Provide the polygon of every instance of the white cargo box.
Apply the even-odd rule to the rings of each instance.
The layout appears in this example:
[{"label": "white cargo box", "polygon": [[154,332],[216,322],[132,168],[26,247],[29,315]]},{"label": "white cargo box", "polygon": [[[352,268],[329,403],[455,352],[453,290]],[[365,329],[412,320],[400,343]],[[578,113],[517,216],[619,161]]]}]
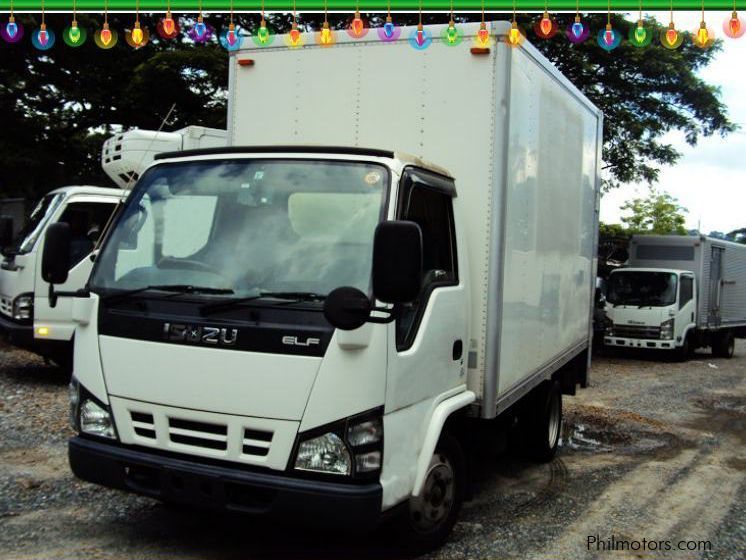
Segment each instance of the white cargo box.
[{"label": "white cargo box", "polygon": [[746,326],[746,245],[704,236],[683,236],[637,235],[632,237],[630,244],[630,266],[637,268],[656,268],[692,271],[695,275],[698,287],[697,328],[712,328]]},{"label": "white cargo box", "polygon": [[[336,45],[325,48],[314,45],[312,34],[304,34],[305,47],[291,50],[278,40],[270,47],[258,48],[251,45],[231,55],[228,122],[231,143],[235,146],[310,144],[375,148],[410,153],[446,168],[455,177],[458,194],[453,205],[460,205],[466,231],[471,299],[472,304],[467,386],[477,394],[482,416],[491,417],[588,346],[595,263],[602,114],[528,42],[515,49],[504,43],[510,23],[490,23],[491,35],[499,39],[488,54],[474,55],[470,51],[479,24],[462,24],[464,43],[452,48],[437,39],[424,51],[415,50],[407,40],[413,28],[404,28],[398,41],[385,44],[373,29],[364,39],[355,41],[340,31]],[[426,26],[433,37],[439,38],[444,26]]]}]

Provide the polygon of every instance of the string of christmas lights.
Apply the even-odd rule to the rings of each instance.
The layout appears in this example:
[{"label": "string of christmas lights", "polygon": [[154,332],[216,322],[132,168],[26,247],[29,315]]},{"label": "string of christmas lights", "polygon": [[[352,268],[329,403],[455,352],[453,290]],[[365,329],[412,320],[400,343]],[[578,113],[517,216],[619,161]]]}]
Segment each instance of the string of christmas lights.
[{"label": "string of christmas lights", "polygon": [[[247,32],[234,23],[234,6],[231,0],[229,25],[219,33],[203,19],[202,0],[198,1],[199,12],[194,25],[183,33],[185,37],[197,44],[210,43],[216,37],[219,44],[229,51],[235,51],[242,47],[245,39],[250,38],[257,47],[271,46],[275,34],[268,26],[265,17],[265,2],[261,0],[261,22],[254,33]],[[716,38],[714,31],[705,23],[705,0],[701,0],[701,22],[699,28],[688,34],[678,31],[674,21],[674,0],[669,0],[670,22],[660,35],[660,42],[663,47],[672,50],[680,47],[688,35],[695,46],[705,49],[713,45]],[[543,13],[531,26],[536,39],[549,40],[560,34],[558,22],[550,13],[549,0],[545,0]],[[612,11],[611,0],[606,1],[607,22],[605,28],[599,30],[596,36],[598,46],[608,52],[618,48],[623,39],[622,34],[613,28],[611,19]],[[147,45],[150,39],[150,31],[140,23],[140,0],[135,0],[135,19],[132,29],[125,29],[125,39],[130,48],[139,49]],[[652,43],[653,33],[643,18],[643,4],[639,1],[639,19],[630,29],[626,42],[637,48],[647,47]],[[163,40],[174,40],[183,34],[178,18],[172,15],[171,0],[166,0],[166,14],[156,25],[157,36]],[[31,42],[37,50],[48,50],[55,45],[55,32],[47,27],[45,20],[46,9],[45,0],[41,0],[41,25],[30,34]],[[68,47],[77,48],[86,42],[87,30],[79,25],[77,19],[77,0],[72,0],[72,21],[62,32],[63,41]],[[7,44],[19,43],[24,38],[24,26],[16,21],[14,0],[10,0],[8,22],[0,27],[0,38]],[[590,27],[581,20],[580,0],[575,0],[575,18],[562,35],[574,44],[581,44],[591,36]],[[423,0],[418,0],[418,23],[407,39],[415,50],[424,50],[432,44],[433,38],[422,22]],[[117,32],[109,27],[108,18],[109,0],[104,0],[104,22],[102,28],[94,32],[94,42],[99,48],[110,49],[117,44]],[[449,0],[449,23],[443,28],[440,39],[444,45],[453,47],[462,43],[463,35],[455,20],[453,0]],[[360,2],[356,0],[355,9],[346,26],[346,32],[352,39],[360,39],[369,32],[368,23],[360,12]],[[736,0],[733,0],[731,15],[723,22],[724,35],[732,40],[746,35],[746,29],[737,11]],[[400,39],[401,28],[394,24],[391,9],[391,0],[387,0],[387,13],[384,24],[377,29],[378,38],[385,43]],[[315,44],[325,48],[336,42],[336,33],[328,22],[328,0],[323,0],[324,21],[321,28],[315,35]],[[488,49],[493,40],[485,20],[485,0],[481,0],[481,21],[471,49]],[[291,29],[285,37],[286,47],[297,48],[304,46],[304,38],[297,21],[297,0],[293,0]],[[513,17],[506,43],[511,46],[518,46],[526,36],[516,22],[516,1],[513,0]]]}]

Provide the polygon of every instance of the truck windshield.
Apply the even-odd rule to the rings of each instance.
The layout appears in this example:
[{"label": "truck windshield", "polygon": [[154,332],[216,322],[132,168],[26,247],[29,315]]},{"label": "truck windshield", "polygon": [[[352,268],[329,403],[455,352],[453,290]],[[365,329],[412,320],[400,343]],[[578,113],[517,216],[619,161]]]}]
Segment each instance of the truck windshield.
[{"label": "truck windshield", "polygon": [[677,275],[669,272],[639,271],[619,271],[611,274],[607,292],[607,301],[615,305],[660,306],[672,305],[676,301],[677,283]]},{"label": "truck windshield", "polygon": [[13,255],[24,254],[30,252],[46,226],[49,220],[66,196],[62,193],[45,195],[37,204],[30,213],[24,226],[19,233],[14,243],[7,253]]},{"label": "truck windshield", "polygon": [[265,293],[292,292],[325,295],[335,288],[346,285],[369,291],[374,230],[383,216],[389,177],[388,169],[378,164],[305,160],[267,160],[234,159],[164,164],[152,168],[140,180],[103,247],[90,283],[92,289],[105,293],[129,290],[148,291],[147,286],[183,285],[200,287],[203,294],[210,293],[212,297],[244,297]]}]

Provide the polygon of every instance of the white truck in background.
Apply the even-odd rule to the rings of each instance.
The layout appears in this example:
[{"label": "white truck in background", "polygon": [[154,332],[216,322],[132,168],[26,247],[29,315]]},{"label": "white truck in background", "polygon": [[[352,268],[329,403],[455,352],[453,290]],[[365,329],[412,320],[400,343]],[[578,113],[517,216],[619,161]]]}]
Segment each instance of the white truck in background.
[{"label": "white truck in background", "polygon": [[9,216],[0,217],[0,245],[3,249],[3,259],[0,265],[0,329],[11,344],[36,352],[67,370],[71,369],[74,328],[70,299],[61,298],[55,306],[50,305],[49,284],[41,280],[41,241],[48,225],[58,222],[68,222],[72,228],[73,244],[68,279],[59,289],[66,292],[73,292],[85,286],[93,265],[91,255],[118,204],[126,198],[132,183],[158,152],[226,145],[226,131],[194,126],[171,132],[135,130],[115,135],[104,143],[101,160],[103,170],[121,188],[106,188],[91,186],[68,186],[52,190],[36,204],[20,232],[12,233],[18,229],[14,219]]},{"label": "white truck in background", "polygon": [[733,356],[735,337],[746,336],[746,245],[703,236],[672,236],[638,235],[631,238],[629,267],[614,270],[609,277],[606,298],[607,326],[604,341],[607,347],[623,349],[655,349],[673,353],[680,359],[685,360],[694,349],[710,346],[715,356],[729,358]]},{"label": "white truck in background", "polygon": [[[265,49],[246,48],[230,55],[229,147],[160,155],[140,178],[103,243],[86,291],[73,298],[73,316],[77,322],[71,408],[77,435],[68,444],[72,471],[84,480],[161,499],[297,521],[366,530],[390,516],[416,545],[427,548],[440,544],[452,529],[468,487],[465,447],[497,445],[494,435],[519,428],[524,449],[535,459],[548,461],[558,449],[562,418],[562,397],[587,384],[597,231],[602,114],[528,42],[514,49],[506,45],[509,22],[489,24],[494,43],[488,49],[450,48],[441,42],[442,25],[425,28],[434,38],[425,58],[404,39],[392,43],[343,37],[331,48],[288,49],[281,37]],[[46,234],[43,264],[45,278],[55,284],[66,281],[69,227],[55,223]],[[479,24],[463,24],[464,44],[473,43]]]}]

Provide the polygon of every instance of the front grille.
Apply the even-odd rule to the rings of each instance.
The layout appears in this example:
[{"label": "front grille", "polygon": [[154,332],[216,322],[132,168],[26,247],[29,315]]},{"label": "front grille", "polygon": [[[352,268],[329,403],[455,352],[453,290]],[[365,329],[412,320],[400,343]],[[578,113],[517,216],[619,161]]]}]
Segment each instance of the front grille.
[{"label": "front grille", "polygon": [[169,437],[172,442],[190,446],[223,451],[227,449],[228,431],[227,426],[222,424],[216,424],[169,417]]},{"label": "front grille", "polygon": [[134,431],[137,435],[143,437],[155,440],[156,438],[154,419],[152,414],[133,411],[130,411],[130,414]]},{"label": "front grille", "polygon": [[244,429],[244,435],[242,449],[243,454],[262,457],[268,455],[271,444],[273,433],[265,431],[250,429]]},{"label": "front grille", "polygon": [[615,324],[613,327],[613,336],[625,338],[646,339],[660,339],[660,334],[661,328],[658,326],[649,326],[623,325]]}]

